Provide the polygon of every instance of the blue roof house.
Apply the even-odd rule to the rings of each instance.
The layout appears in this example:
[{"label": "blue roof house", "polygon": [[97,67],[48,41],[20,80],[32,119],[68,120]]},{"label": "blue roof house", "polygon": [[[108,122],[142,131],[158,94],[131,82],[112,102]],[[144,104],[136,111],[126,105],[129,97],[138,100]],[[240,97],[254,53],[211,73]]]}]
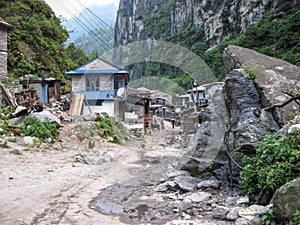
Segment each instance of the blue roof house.
[{"label": "blue roof house", "polygon": [[117,94],[119,89],[122,88],[124,89],[129,80],[129,72],[121,69],[97,57],[77,68],[71,71],[64,73],[71,76],[72,80],[72,96],[77,95],[83,96],[82,108],[80,109],[78,114],[82,114],[85,115],[93,113],[100,113],[105,112],[112,116],[119,116],[119,105],[122,98]]}]

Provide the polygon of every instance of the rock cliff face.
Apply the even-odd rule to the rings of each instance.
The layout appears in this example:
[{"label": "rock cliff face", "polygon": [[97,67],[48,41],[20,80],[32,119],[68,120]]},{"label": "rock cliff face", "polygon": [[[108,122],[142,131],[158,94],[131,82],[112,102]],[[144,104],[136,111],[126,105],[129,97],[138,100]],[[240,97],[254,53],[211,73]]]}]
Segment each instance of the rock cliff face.
[{"label": "rock cliff face", "polygon": [[[224,62],[227,74],[234,69],[244,69],[252,73],[252,79],[259,95],[259,100],[263,108],[276,104],[282,103],[286,101],[290,98],[285,92],[294,92],[291,90],[295,90],[299,91],[300,87],[299,81],[300,79],[300,68],[285,61],[264,55],[249,49],[236,46],[228,46],[224,52]],[[274,117],[279,124],[283,125],[295,116],[299,111],[299,106],[294,101],[283,108],[278,108],[272,112]]]},{"label": "rock cliff face", "polygon": [[274,18],[288,12],[294,7],[300,4],[300,0],[234,0],[151,0],[120,0],[120,3],[117,17],[115,33],[115,46],[119,46],[125,44],[135,41],[151,39],[152,40],[158,39],[162,36],[173,36],[186,24],[192,24],[199,28],[203,29],[205,37],[209,46],[213,47],[223,40],[244,31],[247,25],[254,23],[261,18],[263,12],[267,9],[272,9]]}]

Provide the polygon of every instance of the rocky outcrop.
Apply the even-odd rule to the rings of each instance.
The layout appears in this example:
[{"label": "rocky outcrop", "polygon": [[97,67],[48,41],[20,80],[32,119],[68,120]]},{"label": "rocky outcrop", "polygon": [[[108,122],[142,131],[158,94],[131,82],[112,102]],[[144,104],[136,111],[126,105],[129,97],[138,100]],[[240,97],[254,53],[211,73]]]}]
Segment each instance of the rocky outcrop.
[{"label": "rocky outcrop", "polygon": [[254,149],[261,140],[263,136],[279,129],[279,127],[276,123],[271,113],[263,110],[263,106],[261,100],[261,96],[253,82],[247,73],[243,70],[236,69],[232,71],[226,76],[224,86],[224,93],[228,116],[229,134],[228,134],[230,149],[234,149],[238,151],[249,153],[255,153]]},{"label": "rocky outcrop", "polygon": [[[261,109],[275,104],[281,103],[289,99],[289,96],[282,92],[288,92],[294,89],[299,91],[300,87],[300,68],[285,61],[264,55],[252,50],[236,46],[228,46],[224,52],[224,62],[226,69],[226,74],[235,69],[245,69],[248,73],[252,73],[251,78],[254,82],[252,85],[257,91],[256,101],[260,101]],[[299,106],[295,103],[291,103],[282,108],[278,108],[272,113],[279,124],[284,124],[299,112]]]},{"label": "rocky outcrop", "polygon": [[287,222],[292,220],[293,219],[293,215],[296,211],[300,209],[300,177],[298,178],[293,180],[285,184],[281,187],[278,190],[273,197],[272,201],[273,203],[273,212],[278,222]]},{"label": "rocky outcrop", "polygon": [[211,166],[211,164],[222,151],[223,147],[223,139],[225,131],[225,121],[226,115],[224,98],[222,90],[222,84],[224,84],[220,82],[218,83],[214,83],[207,87],[209,98],[209,104],[205,110],[203,110],[201,116],[203,121],[200,125],[200,127],[196,134],[191,138],[188,144],[187,152],[186,156],[181,160],[182,168],[188,171],[194,175],[198,175],[204,171]]},{"label": "rocky outcrop", "polygon": [[295,7],[296,7],[300,5],[300,0],[277,0],[279,1],[274,1],[273,6],[273,17],[279,17],[288,13]]},{"label": "rocky outcrop", "polygon": [[[203,121],[198,131],[190,140],[187,150],[187,160],[183,162],[182,168],[193,174],[199,174],[210,169],[212,161],[216,159],[226,161],[223,153],[225,148],[246,154],[250,154],[254,153],[255,148],[265,135],[278,131],[281,127],[281,123],[286,123],[291,115],[299,113],[299,105],[291,103],[285,107],[270,111],[265,110],[265,107],[275,104],[287,98],[281,91],[295,86],[300,88],[296,81],[300,79],[300,73],[299,68],[288,63],[253,51],[235,46],[230,46],[225,50],[224,57],[224,61],[228,74],[223,83],[216,83],[208,88],[210,98],[208,106],[202,113]],[[224,178],[227,172],[221,168],[213,172]],[[226,139],[225,144],[215,141]],[[240,154],[235,154],[237,161]],[[212,126],[216,122],[219,126]],[[255,69],[249,71],[249,67]],[[222,166],[227,164],[223,162]]]}]

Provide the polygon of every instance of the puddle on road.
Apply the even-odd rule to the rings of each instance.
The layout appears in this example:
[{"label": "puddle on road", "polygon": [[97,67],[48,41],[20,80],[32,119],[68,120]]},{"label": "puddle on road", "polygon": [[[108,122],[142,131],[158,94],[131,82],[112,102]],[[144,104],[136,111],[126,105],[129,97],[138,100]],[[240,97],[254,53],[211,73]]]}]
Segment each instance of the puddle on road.
[{"label": "puddle on road", "polygon": [[175,157],[146,157],[144,159],[134,163],[141,165],[139,168],[130,168],[129,173],[135,178],[125,184],[115,184],[101,191],[98,196],[91,201],[89,206],[101,213],[109,215],[117,215],[123,223],[132,224],[148,223],[155,224],[162,224],[176,217],[178,218],[180,215],[173,212],[174,206],[174,201],[171,200],[164,195],[154,192],[154,188],[160,183],[159,181],[167,171],[167,167],[177,160]]},{"label": "puddle on road", "polygon": [[105,189],[95,198],[90,202],[90,207],[96,210],[101,213],[109,215],[116,215],[120,217],[120,221],[124,223],[133,224],[145,223],[160,224],[164,223],[168,220],[174,218],[173,207],[171,201],[168,201],[168,199],[158,198],[157,196],[153,196],[153,192],[151,187],[135,186],[129,186],[117,184]]}]

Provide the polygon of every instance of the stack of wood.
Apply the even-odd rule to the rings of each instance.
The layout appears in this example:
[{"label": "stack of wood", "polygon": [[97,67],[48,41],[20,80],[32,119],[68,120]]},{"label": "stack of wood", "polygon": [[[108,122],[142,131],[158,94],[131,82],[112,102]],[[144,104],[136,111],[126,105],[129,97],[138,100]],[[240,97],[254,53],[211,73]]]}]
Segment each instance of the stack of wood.
[{"label": "stack of wood", "polygon": [[15,108],[19,105],[18,104],[11,94],[10,92],[0,80],[0,96],[1,104],[6,106],[10,106],[11,108]]}]

